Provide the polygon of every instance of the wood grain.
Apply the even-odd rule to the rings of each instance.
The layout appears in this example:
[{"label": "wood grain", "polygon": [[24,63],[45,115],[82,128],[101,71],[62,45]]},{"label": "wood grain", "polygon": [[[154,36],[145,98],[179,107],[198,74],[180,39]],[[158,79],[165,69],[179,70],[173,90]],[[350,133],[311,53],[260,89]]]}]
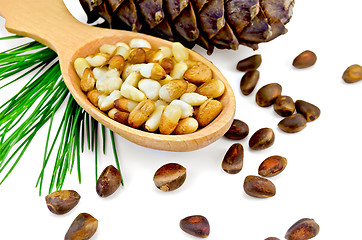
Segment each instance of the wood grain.
[{"label": "wood grain", "polygon": [[91,104],[84,93],[80,90],[80,81],[73,67],[73,63],[76,58],[86,56],[98,52],[100,46],[105,43],[112,44],[121,41],[128,42],[134,38],[142,38],[150,42],[153,48],[157,48],[161,46],[172,46],[171,42],[143,34],[127,31],[104,29],[90,26],[79,22],[71,15],[64,4],[61,0],[39,0],[35,1],[31,0],[0,0],[0,15],[6,19],[6,27],[8,31],[15,34],[32,38],[42,43],[52,49],[58,54],[64,81],[72,95],[79,105],[94,118],[108,128],[130,141],[145,147],[162,150],[173,151],[190,151],[202,148],[221,138],[229,128],[233,120],[235,111],[235,98],[232,90],[228,82],[219,70],[209,61],[197,53],[191,50],[189,52],[191,59],[203,62],[212,69],[215,78],[222,80],[226,87],[225,92],[220,100],[223,105],[223,109],[219,116],[211,123],[207,126],[191,134],[181,135],[164,135],[147,132],[129,127],[125,125],[118,123],[111,119],[104,113]]}]

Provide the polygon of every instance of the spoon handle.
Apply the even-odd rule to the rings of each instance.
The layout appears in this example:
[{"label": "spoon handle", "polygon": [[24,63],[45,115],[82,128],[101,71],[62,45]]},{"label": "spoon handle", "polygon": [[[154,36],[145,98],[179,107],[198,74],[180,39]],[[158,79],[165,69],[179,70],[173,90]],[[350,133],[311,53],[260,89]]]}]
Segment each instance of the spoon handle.
[{"label": "spoon handle", "polygon": [[29,37],[47,46],[59,54],[59,50],[66,49],[75,49],[77,45],[95,33],[93,28],[76,20],[70,13],[64,4],[62,0],[0,0],[0,15],[6,19],[6,27],[9,32],[22,36]]}]

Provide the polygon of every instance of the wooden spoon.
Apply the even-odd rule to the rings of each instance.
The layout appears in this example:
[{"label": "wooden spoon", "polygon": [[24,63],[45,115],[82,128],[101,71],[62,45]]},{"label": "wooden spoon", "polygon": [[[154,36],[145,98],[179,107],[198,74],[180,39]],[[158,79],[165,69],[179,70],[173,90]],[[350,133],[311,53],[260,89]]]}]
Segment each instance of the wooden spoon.
[{"label": "wooden spoon", "polygon": [[80,81],[74,69],[73,64],[74,60],[79,57],[84,57],[98,52],[100,46],[106,43],[111,44],[121,41],[128,43],[132,38],[141,38],[146,40],[155,48],[162,46],[172,46],[171,42],[154,37],[129,31],[113,30],[94,27],[84,24],[76,20],[69,12],[64,4],[62,0],[0,0],[0,15],[6,19],[6,27],[9,32],[19,35],[29,37],[47,46],[53,50],[58,54],[62,73],[64,81],[72,95],[79,105],[94,118],[108,128],[130,141],[143,146],[155,149],[171,151],[189,151],[198,149],[206,146],[223,136],[225,132],[229,129],[233,120],[235,111],[235,98],[232,89],[223,75],[213,64],[200,55],[190,50],[189,54],[192,59],[203,62],[212,69],[215,78],[223,81],[226,88],[225,92],[220,101],[223,103],[223,109],[219,116],[211,123],[207,126],[191,134],[179,135],[163,135],[144,131],[132,128],[114,121],[101,111],[92,105],[80,88]]}]

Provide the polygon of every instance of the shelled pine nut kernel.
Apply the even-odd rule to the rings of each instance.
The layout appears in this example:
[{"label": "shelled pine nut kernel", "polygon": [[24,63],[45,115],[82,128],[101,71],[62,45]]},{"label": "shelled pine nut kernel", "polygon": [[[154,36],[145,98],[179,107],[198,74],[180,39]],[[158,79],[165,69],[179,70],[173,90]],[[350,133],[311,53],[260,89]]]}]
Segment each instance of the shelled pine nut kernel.
[{"label": "shelled pine nut kernel", "polygon": [[75,60],[74,65],[75,70],[79,77],[81,89],[85,92],[90,102],[96,107],[105,112],[108,116],[116,121],[129,126],[151,132],[165,134],[186,134],[194,132],[212,122],[219,114],[223,107],[218,99],[225,93],[225,84],[220,80],[214,78],[212,70],[204,63],[191,59],[186,48],[181,43],[174,43],[171,47],[163,46],[154,49],[145,39],[132,39],[129,43],[119,42],[115,44],[105,44],[100,47],[99,52]]}]

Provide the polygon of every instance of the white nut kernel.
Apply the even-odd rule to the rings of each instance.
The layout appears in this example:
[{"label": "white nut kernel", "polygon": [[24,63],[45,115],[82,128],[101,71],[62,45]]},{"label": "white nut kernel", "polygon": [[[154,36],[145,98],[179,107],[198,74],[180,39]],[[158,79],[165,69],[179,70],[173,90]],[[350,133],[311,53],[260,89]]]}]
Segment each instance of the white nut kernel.
[{"label": "white nut kernel", "polygon": [[198,125],[199,127],[197,120],[194,118],[191,117],[187,118],[180,120],[177,126],[173,132],[173,133],[177,135],[188,134],[195,132],[198,128]]},{"label": "white nut kernel", "polygon": [[94,56],[90,56],[86,57],[86,59],[91,66],[95,67],[99,67],[105,65],[109,59],[110,56],[107,54],[103,53],[99,53]]},{"label": "white nut kernel", "polygon": [[126,60],[127,60],[130,54],[131,49],[130,48],[127,44],[121,45],[120,45],[117,43],[116,45],[118,46],[116,50],[115,55],[120,55]]},{"label": "white nut kernel", "polygon": [[187,64],[183,62],[180,62],[175,64],[173,69],[170,74],[171,77],[175,79],[182,79],[184,75],[184,74],[187,70],[188,68]]},{"label": "white nut kernel", "polygon": [[78,78],[82,78],[84,70],[91,67],[87,60],[84,58],[77,58],[74,62],[74,67],[78,76],[80,77]]},{"label": "white nut kernel", "polygon": [[99,68],[94,68],[93,70],[93,74],[96,80],[96,87],[101,93],[108,94],[115,90],[119,90],[120,89],[122,84],[122,80],[119,76],[119,72],[115,69]]},{"label": "white nut kernel", "polygon": [[137,87],[139,81],[140,81],[142,77],[140,73],[138,72],[131,72],[129,76],[125,79],[124,84],[130,85],[134,87]]},{"label": "white nut kernel", "polygon": [[121,92],[122,96],[128,99],[138,102],[140,102],[146,99],[146,97],[144,93],[135,87],[132,86],[127,84],[123,84],[121,88]]},{"label": "white nut kernel", "polygon": [[146,64],[132,64],[126,63],[126,64],[123,71],[122,76],[123,79],[125,79],[133,72],[140,72],[140,69]]},{"label": "white nut kernel", "polygon": [[181,119],[186,118],[192,116],[194,111],[192,106],[189,104],[181,100],[174,100],[169,104],[171,105],[175,105],[180,107],[182,111],[181,118]]},{"label": "white nut kernel", "polygon": [[133,39],[129,42],[129,46],[132,48],[151,48],[151,44],[147,41],[143,39],[139,39],[135,38],[137,39]]},{"label": "white nut kernel", "polygon": [[174,57],[177,62],[180,62],[188,59],[189,58],[188,51],[181,43],[177,42],[172,44],[172,52]]},{"label": "white nut kernel", "polygon": [[118,47],[122,47],[129,50],[132,48],[127,44],[123,42],[117,42],[116,45]]},{"label": "white nut kernel", "polygon": [[198,106],[205,102],[207,99],[207,97],[194,92],[192,93],[185,93],[180,97],[180,101],[181,100],[191,105],[192,106]]},{"label": "white nut kernel", "polygon": [[114,90],[111,94],[107,96],[108,95],[100,95],[99,97],[98,106],[100,110],[105,111],[109,110],[114,107],[114,101],[120,98],[121,96],[121,92],[118,90]]},{"label": "white nut kernel", "polygon": [[170,47],[164,46],[163,46],[159,47],[159,48],[164,58],[171,58],[172,56],[172,49]]},{"label": "white nut kernel", "polygon": [[112,56],[116,52],[117,46],[115,45],[107,44],[103,44],[100,48],[100,52],[102,53],[106,53]]},{"label": "white nut kernel", "polygon": [[[93,74],[95,78],[97,81],[104,78],[110,77],[110,73],[111,73],[115,74],[112,72],[108,72],[109,69],[105,67],[99,68],[95,67],[97,68],[93,68]],[[117,76],[118,78],[118,73]],[[113,76],[115,76],[114,74]]]},{"label": "white nut kernel", "polygon": [[161,134],[166,134],[168,135],[172,133],[176,127],[181,116],[182,112],[182,111],[180,107],[175,105],[169,105],[167,106],[166,106],[162,114],[160,123],[159,130]]},{"label": "white nut kernel", "polygon": [[149,119],[146,121],[145,125],[145,129],[151,132],[152,132],[156,131],[159,127],[161,121],[161,117],[165,107],[160,105],[156,107],[154,112],[150,115]]},{"label": "white nut kernel", "polygon": [[164,101],[159,99],[159,100],[156,101],[155,104],[156,107],[161,106],[167,106],[168,104]]},{"label": "white nut kernel", "polygon": [[147,63],[149,64],[145,64],[140,68],[140,72],[142,76],[146,78],[150,78],[151,76],[151,72],[154,65],[154,63]]},{"label": "white nut kernel", "polygon": [[160,83],[154,80],[148,79],[144,79],[140,81],[139,80],[138,87],[146,96],[148,98],[155,101],[156,100],[159,98],[159,91],[161,87]]},{"label": "white nut kernel", "polygon": [[152,59],[152,61],[158,62],[162,60],[164,58],[165,58],[162,52],[161,51],[157,51],[154,55]]}]

